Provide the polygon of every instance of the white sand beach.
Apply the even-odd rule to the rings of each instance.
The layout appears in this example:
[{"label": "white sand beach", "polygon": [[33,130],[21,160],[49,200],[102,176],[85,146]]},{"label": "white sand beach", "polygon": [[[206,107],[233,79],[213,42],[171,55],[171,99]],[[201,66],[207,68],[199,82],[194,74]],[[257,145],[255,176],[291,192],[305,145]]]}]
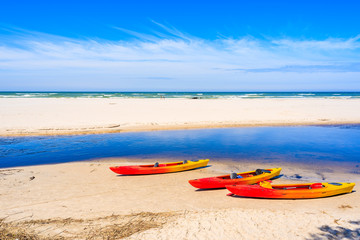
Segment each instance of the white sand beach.
[{"label": "white sand beach", "polygon": [[[20,236],[49,239],[133,239],[309,239],[327,239],[326,235],[340,237],[349,234],[356,235],[360,222],[360,198],[357,188],[360,182],[358,166],[327,166],[327,170],[301,165],[283,163],[279,166],[247,162],[211,162],[212,167],[179,173],[148,176],[119,176],[108,170],[111,165],[144,163],[144,160],[124,159],[100,159],[92,162],[79,162],[0,169],[0,234],[16,233]],[[360,99],[96,99],[74,98],[51,99],[31,98],[1,98],[0,103],[0,136],[84,134],[156,130],[250,126],[336,124],[360,123]],[[277,200],[255,199],[226,196],[228,190],[198,191],[187,183],[189,179],[220,175],[235,171],[244,171],[266,167],[282,167],[284,176],[275,182],[316,182],[327,181],[356,183],[353,193],[321,199],[293,200]],[[160,159],[165,163],[174,159]],[[297,179],[295,174],[302,175],[301,180]]]},{"label": "white sand beach", "polygon": [[[274,166],[250,163],[222,162],[211,162],[211,167],[179,173],[141,176],[120,176],[110,171],[108,167],[118,164],[129,164],[140,163],[144,160],[124,159],[106,159],[87,162],[81,162],[2,169],[0,173],[1,188],[0,201],[0,217],[5,219],[6,224],[14,228],[26,228],[27,232],[52,239],[62,237],[66,239],[102,239],[107,236],[111,239],[238,239],[267,239],[309,239],[322,236],[332,230],[345,229],[349,232],[359,228],[360,212],[360,196],[358,192],[332,197],[320,199],[292,200],[273,200],[244,198],[227,196],[227,189],[201,191],[197,190],[188,183],[190,179],[220,175],[234,170],[243,171],[260,167],[274,167]],[[349,172],[349,168],[339,168],[335,171],[327,172],[320,176],[317,169],[300,165],[282,164],[284,177],[273,181],[279,183],[294,182],[294,174],[300,174],[306,182],[339,181],[360,183],[360,175]],[[341,230],[339,234],[344,234]]]},{"label": "white sand beach", "polygon": [[360,123],[360,99],[326,99],[322,98],[294,99],[169,99],[129,99],[59,98],[0,98],[0,136],[82,134],[156,130],[173,129],[209,128],[249,126],[294,125],[329,124],[337,124]]}]

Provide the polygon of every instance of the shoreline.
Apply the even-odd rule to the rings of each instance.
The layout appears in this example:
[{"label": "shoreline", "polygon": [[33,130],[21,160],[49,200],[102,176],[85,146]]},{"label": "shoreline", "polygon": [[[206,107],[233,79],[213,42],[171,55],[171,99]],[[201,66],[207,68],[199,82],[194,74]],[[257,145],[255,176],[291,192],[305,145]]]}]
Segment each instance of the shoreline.
[{"label": "shoreline", "polygon": [[[223,123],[219,124],[195,124],[191,125],[187,124],[183,125],[179,125],[147,126],[137,126],[125,128],[115,127],[90,127],[86,129],[69,129],[65,130],[61,129],[41,129],[33,131],[11,130],[6,133],[0,131],[0,137],[9,137],[32,136],[54,136],[81,135],[104,134],[118,133],[137,132],[162,131],[181,130],[209,129],[231,128],[250,127],[274,127],[307,126],[331,126],[354,125],[359,125],[360,121],[355,121],[333,122],[312,122],[306,123],[302,122],[282,123],[240,123],[236,124],[232,123],[226,124]],[[15,133],[11,133],[11,131],[15,131]]]},{"label": "shoreline", "polygon": [[56,135],[72,135],[95,134],[166,130],[178,130],[212,128],[279,126],[335,125],[352,124],[360,124],[360,112],[353,109],[360,109],[360,99],[230,99],[125,99],[84,99],[0,98],[0,136],[33,136]]}]

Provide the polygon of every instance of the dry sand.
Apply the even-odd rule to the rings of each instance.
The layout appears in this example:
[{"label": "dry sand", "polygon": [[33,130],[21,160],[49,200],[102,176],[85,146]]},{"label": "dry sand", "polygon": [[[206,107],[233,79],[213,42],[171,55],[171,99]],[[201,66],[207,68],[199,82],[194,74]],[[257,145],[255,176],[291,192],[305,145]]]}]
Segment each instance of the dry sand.
[{"label": "dry sand", "polygon": [[[8,229],[26,229],[26,233],[32,233],[42,237],[76,239],[121,239],[293,239],[322,239],[323,234],[357,236],[360,222],[360,196],[358,192],[322,199],[294,200],[274,200],[233,197],[226,196],[227,190],[218,190],[198,191],[187,183],[189,179],[219,175],[234,170],[239,171],[253,169],[260,167],[278,167],[271,165],[260,165],[252,163],[220,162],[211,162],[211,167],[179,173],[141,176],[119,176],[110,171],[107,167],[119,164],[132,164],[141,163],[140,160],[118,159],[12,168],[0,170],[1,191],[0,196],[0,218],[5,218],[3,224]],[[307,181],[319,182],[324,181],[351,181],[360,184],[359,170],[347,167],[329,171],[315,168],[284,163],[282,172],[284,176],[274,181],[279,182],[294,182],[297,174]]]},{"label": "dry sand", "polygon": [[113,132],[175,129],[251,126],[278,125],[340,124],[355,123],[360,123],[360,99],[236,99],[124,99],[64,98],[60,99],[44,98],[0,98],[0,136],[30,135],[67,134],[105,133]]}]

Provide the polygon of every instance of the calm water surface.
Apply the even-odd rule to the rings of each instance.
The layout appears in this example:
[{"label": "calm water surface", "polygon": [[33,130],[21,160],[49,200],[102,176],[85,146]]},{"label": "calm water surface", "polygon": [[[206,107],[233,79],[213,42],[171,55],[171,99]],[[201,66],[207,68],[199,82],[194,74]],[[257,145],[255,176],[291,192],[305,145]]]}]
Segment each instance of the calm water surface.
[{"label": "calm water surface", "polygon": [[187,130],[145,132],[72,136],[21,137],[0,137],[0,168],[9,167],[66,162],[109,157],[146,158],[162,158],[191,159],[208,158],[216,160],[229,159],[240,161],[248,160],[269,162],[280,160],[295,162],[313,163],[319,161],[360,163],[360,125],[348,125],[344,126],[325,126],[276,127],[231,128],[215,129]]}]

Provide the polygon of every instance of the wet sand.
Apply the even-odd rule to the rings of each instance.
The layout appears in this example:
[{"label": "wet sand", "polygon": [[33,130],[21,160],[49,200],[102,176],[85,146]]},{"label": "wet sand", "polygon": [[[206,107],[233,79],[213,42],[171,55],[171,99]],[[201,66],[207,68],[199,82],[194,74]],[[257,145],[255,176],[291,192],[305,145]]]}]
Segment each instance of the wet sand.
[{"label": "wet sand", "polygon": [[[105,159],[93,161],[0,169],[1,192],[0,197],[0,218],[5,218],[4,222],[9,229],[19,227],[39,236],[51,238],[62,237],[70,239],[83,239],[87,238],[102,239],[106,237],[133,239],[256,239],[260,236],[264,239],[304,239],[329,234],[334,230],[343,229],[336,234],[356,234],[353,230],[359,228],[360,212],[360,198],[357,187],[360,182],[359,169],[355,166],[346,166],[328,169],[297,164],[281,163],[283,177],[273,181],[274,183],[338,181],[339,182],[357,182],[353,193],[321,199],[291,200],[279,200],[257,199],[225,196],[229,192],[225,189],[202,191],[197,190],[186,182],[191,179],[225,174],[231,171],[245,171],[258,168],[277,167],[276,163],[260,163],[221,161],[210,161],[210,167],[178,173],[140,176],[120,176],[110,171],[108,167],[112,165],[145,163],[144,160],[128,159]],[[147,164],[158,160],[154,160],[146,160]]]}]

